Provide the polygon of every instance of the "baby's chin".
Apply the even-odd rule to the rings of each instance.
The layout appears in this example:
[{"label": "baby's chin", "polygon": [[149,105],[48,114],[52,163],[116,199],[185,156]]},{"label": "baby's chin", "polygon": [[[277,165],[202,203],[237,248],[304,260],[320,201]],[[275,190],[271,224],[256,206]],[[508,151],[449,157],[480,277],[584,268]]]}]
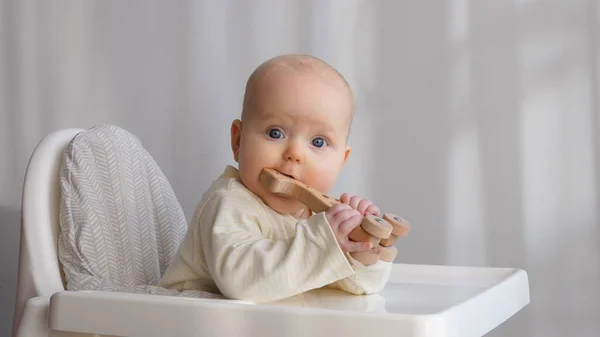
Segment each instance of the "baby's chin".
[{"label": "baby's chin", "polygon": [[302,213],[301,210],[303,210],[307,207],[297,200],[286,196],[275,194],[270,191],[258,183],[256,184],[244,184],[247,188],[261,199],[265,204],[273,209],[277,212],[281,214],[289,214],[293,216],[298,213]]},{"label": "baby's chin", "polygon": [[271,194],[263,199],[267,205],[279,213],[284,214],[296,215],[303,212],[301,211],[306,208],[303,204],[296,200],[288,197]]}]

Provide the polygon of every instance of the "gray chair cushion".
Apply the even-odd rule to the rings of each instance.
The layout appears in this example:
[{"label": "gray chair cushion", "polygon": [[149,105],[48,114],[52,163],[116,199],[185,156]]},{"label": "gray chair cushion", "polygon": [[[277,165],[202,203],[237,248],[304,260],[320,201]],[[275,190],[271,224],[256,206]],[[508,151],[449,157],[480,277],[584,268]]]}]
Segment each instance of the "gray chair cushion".
[{"label": "gray chair cushion", "polygon": [[65,276],[67,290],[90,290],[117,291],[200,297],[220,297],[209,293],[189,291],[181,293],[156,286],[183,239],[187,226],[183,211],[166,177],[138,139],[126,130],[112,125],[101,125],[77,134],[64,151],[60,177],[61,187],[60,220],[61,231],[58,241],[58,252]]}]

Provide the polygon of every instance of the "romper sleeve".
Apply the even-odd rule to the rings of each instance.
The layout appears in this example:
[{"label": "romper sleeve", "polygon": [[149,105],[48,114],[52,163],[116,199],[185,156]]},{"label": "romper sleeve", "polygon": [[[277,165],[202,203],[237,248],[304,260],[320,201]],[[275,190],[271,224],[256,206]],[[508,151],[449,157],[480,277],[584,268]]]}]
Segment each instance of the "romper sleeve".
[{"label": "romper sleeve", "polygon": [[338,289],[357,295],[365,295],[379,293],[385,286],[389,280],[392,266],[392,262],[385,262],[380,260],[374,264],[366,266],[361,263],[350,256],[350,254],[346,254],[348,260],[355,270],[355,273],[343,279],[333,282],[326,287],[331,288]]}]

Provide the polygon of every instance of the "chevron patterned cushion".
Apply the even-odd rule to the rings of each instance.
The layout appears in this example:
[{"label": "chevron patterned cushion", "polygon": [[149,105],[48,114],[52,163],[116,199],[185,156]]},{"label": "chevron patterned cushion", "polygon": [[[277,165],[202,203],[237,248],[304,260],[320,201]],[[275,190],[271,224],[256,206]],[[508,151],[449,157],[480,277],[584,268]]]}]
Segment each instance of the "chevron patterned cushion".
[{"label": "chevron patterned cushion", "polygon": [[59,258],[62,264],[68,290],[98,290],[199,297],[220,297],[209,293],[189,291],[181,293],[156,286],[183,238],[187,228],[185,216],[166,177],[138,139],[126,130],[113,125],[100,125],[78,134],[64,151],[60,179],[61,185],[60,220],[61,231],[58,241]]}]

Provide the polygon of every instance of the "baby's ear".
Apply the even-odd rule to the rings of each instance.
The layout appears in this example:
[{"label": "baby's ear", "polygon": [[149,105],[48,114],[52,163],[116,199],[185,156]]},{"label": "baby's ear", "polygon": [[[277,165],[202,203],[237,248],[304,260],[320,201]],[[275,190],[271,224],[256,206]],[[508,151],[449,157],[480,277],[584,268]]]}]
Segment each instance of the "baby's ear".
[{"label": "baby's ear", "polygon": [[234,158],[235,161],[238,162],[238,157],[241,139],[242,126],[242,122],[238,119],[237,119],[232,122],[232,124],[230,129],[231,137],[231,146]]},{"label": "baby's ear", "polygon": [[353,149],[349,146],[346,146],[345,154],[344,159],[344,165],[346,164],[348,157],[349,157],[352,150]]}]

